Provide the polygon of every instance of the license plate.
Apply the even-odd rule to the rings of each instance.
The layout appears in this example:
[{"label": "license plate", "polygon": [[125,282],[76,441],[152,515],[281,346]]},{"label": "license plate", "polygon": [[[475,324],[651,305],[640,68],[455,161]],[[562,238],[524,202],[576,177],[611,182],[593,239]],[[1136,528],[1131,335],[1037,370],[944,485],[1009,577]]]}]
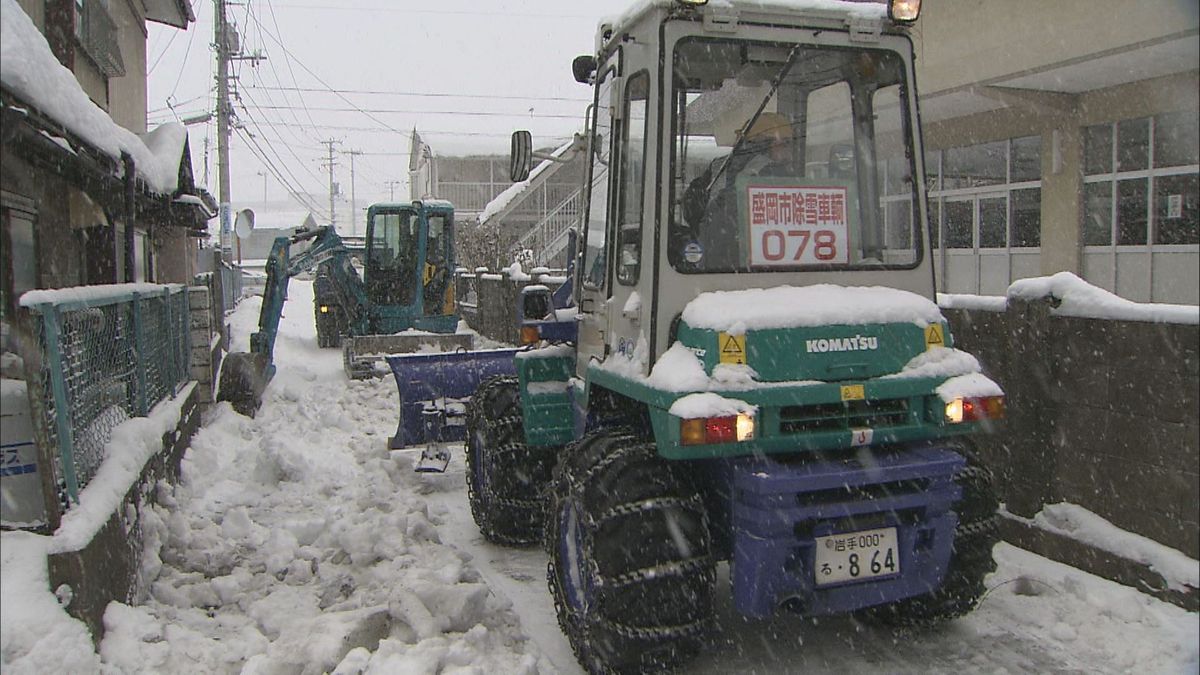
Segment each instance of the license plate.
[{"label": "license plate", "polygon": [[883,528],[844,533],[815,538],[816,547],[815,558],[815,581],[818,586],[833,584],[864,581],[880,577],[892,576],[900,573],[900,562],[897,541],[896,528]]}]

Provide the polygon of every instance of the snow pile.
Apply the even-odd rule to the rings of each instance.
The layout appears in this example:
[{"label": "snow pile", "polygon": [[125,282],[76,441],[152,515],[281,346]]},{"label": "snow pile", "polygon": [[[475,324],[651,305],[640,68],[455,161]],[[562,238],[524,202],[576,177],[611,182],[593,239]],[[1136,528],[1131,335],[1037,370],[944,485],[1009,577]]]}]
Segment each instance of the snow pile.
[{"label": "snow pile", "polygon": [[[1040,528],[1063,535],[1120,556],[1146,565],[1162,576],[1173,590],[1200,589],[1200,562],[1175,549],[1166,546],[1146,537],[1119,528],[1100,516],[1080,506],[1065,502],[1045,506],[1030,522]],[[1009,514],[1013,518],[1020,517]]]},{"label": "snow pile", "polygon": [[1186,324],[1191,325],[1200,324],[1200,306],[1133,302],[1090,284],[1071,272],[1061,272],[1052,276],[1019,280],[1010,286],[1007,293],[1008,298],[1030,301],[1048,297],[1058,300],[1061,304],[1052,310],[1053,315],[1089,318]]},{"label": "snow pile", "polygon": [[138,176],[156,193],[169,194],[177,188],[178,172],[183,140],[187,132],[182,125],[170,124],[166,130],[157,130],[144,141],[132,132],[118,125],[85,94],[72,72],[58,62],[44,38],[16,0],[0,0],[0,81],[8,89],[113,159],[119,161],[122,153],[128,153],[134,160]]},{"label": "snow pile", "polygon": [[931,300],[907,291],[881,287],[849,287],[827,284],[803,287],[781,286],[776,288],[709,292],[700,294],[685,307],[681,317],[690,327],[741,334],[748,330],[777,329],[831,325],[855,325],[910,322],[922,327],[944,321],[939,309]]},{"label": "snow pile", "polygon": [[99,672],[99,659],[92,649],[91,638],[85,625],[67,615],[54,595],[48,591],[49,581],[47,557],[50,538],[23,532],[5,532],[0,535],[0,636],[0,656],[6,673],[37,673],[44,672],[77,673]]}]

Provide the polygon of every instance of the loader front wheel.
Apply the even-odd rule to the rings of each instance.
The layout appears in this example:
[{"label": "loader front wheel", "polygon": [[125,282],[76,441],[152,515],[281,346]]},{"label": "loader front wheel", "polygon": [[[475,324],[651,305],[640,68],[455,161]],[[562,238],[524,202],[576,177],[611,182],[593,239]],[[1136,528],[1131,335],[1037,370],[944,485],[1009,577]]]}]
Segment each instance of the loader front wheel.
[{"label": "loader front wheel", "polygon": [[518,379],[511,376],[499,376],[487,380],[478,388],[467,409],[467,476],[468,495],[474,520],[487,540],[501,545],[524,546],[540,541],[544,504],[544,489],[549,481],[556,454],[555,448],[530,448],[524,442]]},{"label": "loader front wheel", "polygon": [[544,545],[549,555],[548,582],[559,622],[581,664],[591,673],[640,673],[673,669],[693,657],[703,647],[713,623],[715,572],[706,512],[688,470],[658,456],[653,444],[626,432],[602,432],[585,437],[556,468],[546,518]]}]

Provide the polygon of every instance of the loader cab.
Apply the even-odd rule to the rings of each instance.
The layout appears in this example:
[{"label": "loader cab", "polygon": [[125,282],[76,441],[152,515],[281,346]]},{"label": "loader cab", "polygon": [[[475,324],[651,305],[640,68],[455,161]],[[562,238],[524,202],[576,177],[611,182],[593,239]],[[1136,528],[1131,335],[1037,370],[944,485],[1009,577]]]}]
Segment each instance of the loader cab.
[{"label": "loader cab", "polygon": [[588,131],[590,166],[582,252],[576,280],[580,322],[578,366],[582,375],[590,361],[625,360],[619,368],[645,374],[673,340],[672,327],[689,301],[702,292],[820,284],[887,286],[934,298],[916,109],[911,42],[902,27],[876,15],[867,19],[852,13],[772,10],[733,2],[696,7],[651,2],[617,26],[601,26],[594,63],[586,62],[595,96]]},{"label": "loader cab", "polygon": [[439,332],[452,331],[457,322],[454,312],[452,273],[454,267],[453,244],[453,206],[446,202],[424,202],[377,204],[368,207],[363,276],[365,292],[369,301],[369,331],[373,333],[392,333],[409,328]]}]

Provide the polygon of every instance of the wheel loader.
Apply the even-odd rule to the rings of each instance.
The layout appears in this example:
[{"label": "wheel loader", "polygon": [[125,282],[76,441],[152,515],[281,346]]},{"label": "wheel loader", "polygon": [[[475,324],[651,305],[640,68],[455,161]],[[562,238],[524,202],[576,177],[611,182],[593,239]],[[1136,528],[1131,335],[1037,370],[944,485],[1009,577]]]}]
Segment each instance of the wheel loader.
[{"label": "wheel loader", "polygon": [[[888,624],[930,624],[964,615],[980,601],[998,533],[997,499],[972,437],[992,430],[1004,417],[1004,395],[973,356],[958,349],[937,305],[911,33],[920,2],[644,0],[598,30],[594,53],[575,59],[574,76],[594,91],[586,137],[588,172],[573,296],[577,336],[514,354],[514,374],[486,378],[466,404],[467,478],[471,511],[484,537],[497,544],[545,546],[549,585],[561,628],[589,673],[644,672],[678,667],[699,652],[713,633],[717,570],[728,571],[733,607],[749,620],[790,612],[813,617],[844,613]],[[525,179],[535,156],[528,131],[513,135],[512,180]]]}]

